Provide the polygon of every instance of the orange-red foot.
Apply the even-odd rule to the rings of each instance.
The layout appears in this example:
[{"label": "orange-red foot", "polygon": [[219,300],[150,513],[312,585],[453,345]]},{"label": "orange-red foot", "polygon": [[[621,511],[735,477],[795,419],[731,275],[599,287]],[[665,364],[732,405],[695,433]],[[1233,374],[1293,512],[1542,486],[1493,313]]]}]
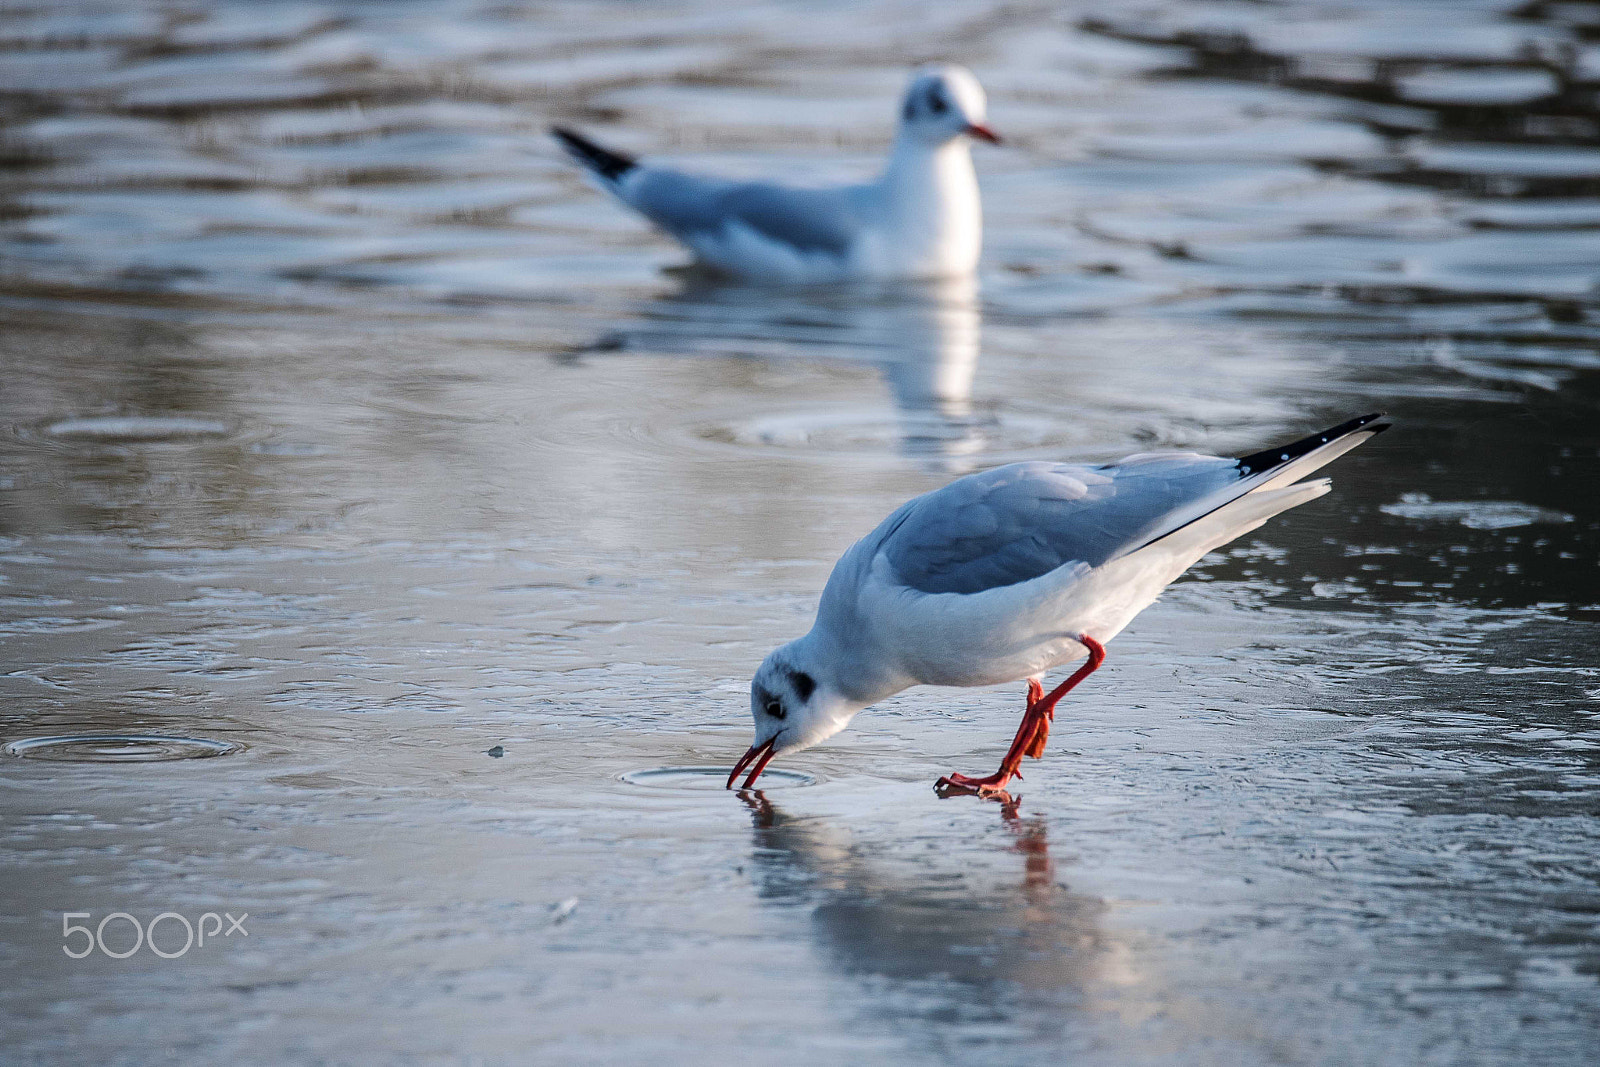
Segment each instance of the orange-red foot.
[{"label": "orange-red foot", "polygon": [[935,790],[943,797],[954,795],[985,795],[1002,791],[1012,777],[1022,777],[1011,773],[1001,771],[988,776],[977,778],[955,773],[940,778],[935,785]]},{"label": "orange-red foot", "polygon": [[1014,796],[1004,788],[984,789],[955,785],[947,778],[941,778],[935,786],[936,793],[942,799],[948,799],[955,796],[968,796],[995,802],[1001,805],[1002,817],[1008,820],[1016,819],[1022,796]]}]

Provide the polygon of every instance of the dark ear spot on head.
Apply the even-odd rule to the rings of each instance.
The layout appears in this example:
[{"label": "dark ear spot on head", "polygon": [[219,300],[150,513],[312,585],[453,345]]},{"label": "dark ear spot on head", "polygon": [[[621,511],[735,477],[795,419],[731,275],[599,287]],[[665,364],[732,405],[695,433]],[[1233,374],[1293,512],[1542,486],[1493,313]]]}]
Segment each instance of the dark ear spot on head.
[{"label": "dark ear spot on head", "polygon": [[799,671],[794,671],[789,674],[790,681],[800,701],[805,703],[816,689],[816,682],[809,674]]},{"label": "dark ear spot on head", "polygon": [[914,118],[916,109],[914,98],[909,98],[904,102],[903,113],[903,119],[908,122]]}]

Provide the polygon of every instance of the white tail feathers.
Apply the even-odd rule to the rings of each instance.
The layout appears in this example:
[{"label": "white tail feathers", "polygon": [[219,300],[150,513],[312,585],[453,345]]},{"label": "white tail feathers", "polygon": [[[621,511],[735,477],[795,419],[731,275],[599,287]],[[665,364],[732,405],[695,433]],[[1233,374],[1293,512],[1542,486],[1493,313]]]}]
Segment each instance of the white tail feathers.
[{"label": "white tail feathers", "polygon": [[1158,549],[1176,559],[1185,560],[1182,570],[1205,554],[1259,527],[1272,517],[1323,495],[1331,490],[1331,480],[1325,478],[1277,488],[1260,487],[1240,496],[1148,546],[1145,550]]},{"label": "white tail feathers", "polygon": [[[1231,516],[1245,514],[1233,507],[1237,501],[1269,495],[1294,485],[1298,479],[1313,472],[1386,429],[1389,424],[1376,422],[1382,415],[1377,414],[1362,417],[1321,434],[1283,446],[1281,463],[1278,449],[1270,449],[1239,460],[1242,471],[1256,470],[1228,486],[1169,513],[1159,530],[1124,553],[1130,556],[1182,533],[1221,511]],[[1327,492],[1330,484],[1324,479],[1314,492],[1269,511],[1260,519],[1238,529],[1233,536],[1246,532],[1275,514]]]}]

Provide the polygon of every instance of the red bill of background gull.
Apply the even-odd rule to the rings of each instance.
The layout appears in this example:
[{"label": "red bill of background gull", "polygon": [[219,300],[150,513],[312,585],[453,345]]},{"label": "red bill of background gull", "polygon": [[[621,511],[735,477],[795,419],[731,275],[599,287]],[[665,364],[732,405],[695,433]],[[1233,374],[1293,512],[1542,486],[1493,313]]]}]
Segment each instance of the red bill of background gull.
[{"label": "red bill of background gull", "polygon": [[[995,793],[1017,774],[1022,756],[1042,757],[1057,702],[1103,662],[1106,644],[1201,556],[1262,525],[1268,518],[1329,492],[1329,479],[1299,480],[1389,427],[1381,413],[1356,418],[1322,433],[1237,459],[1182,453],[1148,453],[1097,466],[1024,461],[964,477],[904,504],[840,557],[826,585],[812,630],[766,656],[751,684],[755,742],[733,768],[727,787],[749,766],[743,788],[751,788],[773,757],[809,748],[843,729],[859,710],[915,685],[982,686],[1027,679],[1028,698],[1020,727],[997,772],[982,778],[953,773],[936,783],[942,791]],[[1047,695],[1041,681],[1046,671],[1087,657],[1087,662]]]}]

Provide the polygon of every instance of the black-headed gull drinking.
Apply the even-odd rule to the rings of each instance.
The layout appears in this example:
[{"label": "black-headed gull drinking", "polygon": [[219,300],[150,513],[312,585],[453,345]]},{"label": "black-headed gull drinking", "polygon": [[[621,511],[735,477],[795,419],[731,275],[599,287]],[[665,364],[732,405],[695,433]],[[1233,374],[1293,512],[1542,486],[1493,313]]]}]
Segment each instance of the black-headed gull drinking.
[{"label": "black-headed gull drinking", "polygon": [[[774,755],[804,750],[843,729],[859,710],[914,685],[979,686],[1028,679],[1028,696],[1022,722],[997,772],[982,779],[954,773],[938,780],[944,791],[998,792],[1017,774],[1022,756],[1041,757],[1058,701],[1104,661],[1104,646],[1196,560],[1278,514],[1329,492],[1330,480],[1298,481],[1388,427],[1379,413],[1361,417],[1293,443],[1232,460],[1190,453],[1146,453],[1098,466],[1026,461],[967,476],[906,503],[847,551],[832,570],[811,631],[766,656],[750,687],[756,741],[732,769],[727,786],[750,766],[743,788],[751,788]],[[1047,695],[1040,680],[1047,670],[1087,657],[1087,662]]]},{"label": "black-headed gull drinking", "polygon": [[980,255],[982,224],[979,191],[970,153],[970,138],[1000,142],[985,123],[986,96],[976,79],[960,66],[923,67],[913,76],[903,99],[897,133],[886,169],[875,182],[837,187],[807,188],[773,183],[724,180],[645,163],[603,147],[566,127],[551,130],[571,156],[592,172],[604,187],[690,248],[706,265],[748,281],[806,283],[846,280],[953,277],[973,273]]}]

